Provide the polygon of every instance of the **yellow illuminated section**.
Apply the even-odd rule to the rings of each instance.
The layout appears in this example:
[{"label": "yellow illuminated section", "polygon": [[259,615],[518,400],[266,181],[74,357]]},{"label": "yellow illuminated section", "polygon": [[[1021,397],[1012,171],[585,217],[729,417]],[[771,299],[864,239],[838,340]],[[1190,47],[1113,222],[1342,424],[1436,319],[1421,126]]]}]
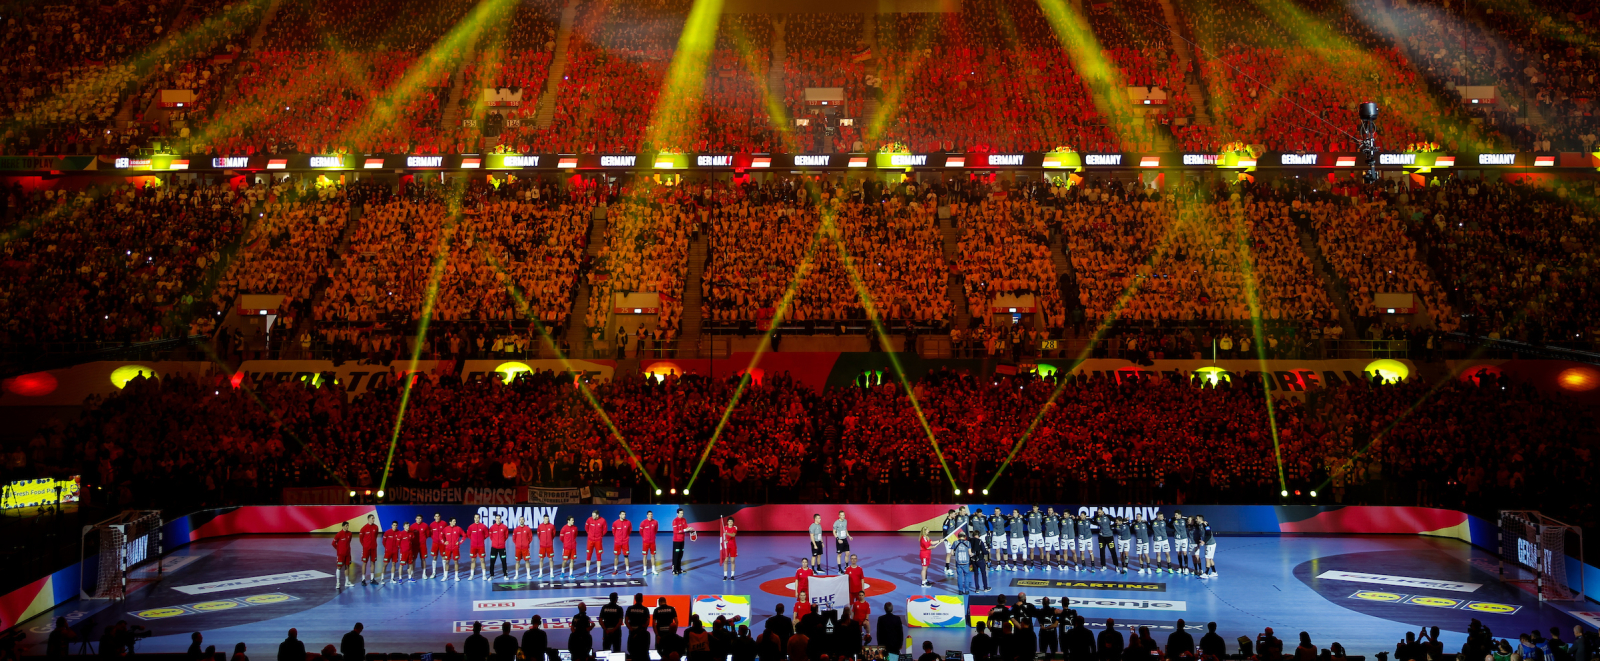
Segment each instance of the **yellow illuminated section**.
[{"label": "yellow illuminated section", "polygon": [[1404,381],[1409,375],[1409,368],[1402,362],[1391,359],[1380,359],[1368,364],[1363,370],[1368,376],[1377,375],[1386,383]]},{"label": "yellow illuminated section", "polygon": [[111,383],[119,389],[123,389],[130,382],[142,374],[144,376],[148,378],[159,378],[159,376],[153,368],[141,365],[124,365],[114,370],[110,376]]},{"label": "yellow illuminated section", "polygon": [[533,370],[525,363],[514,361],[503,363],[496,367],[494,371],[502,376],[503,382],[510,383],[521,374],[530,372]]}]

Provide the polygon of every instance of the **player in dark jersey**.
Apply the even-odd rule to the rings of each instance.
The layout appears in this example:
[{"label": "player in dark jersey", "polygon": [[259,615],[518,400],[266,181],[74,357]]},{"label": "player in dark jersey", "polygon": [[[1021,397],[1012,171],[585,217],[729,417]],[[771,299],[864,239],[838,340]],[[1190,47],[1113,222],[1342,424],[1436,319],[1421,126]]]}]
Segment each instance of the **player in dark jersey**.
[{"label": "player in dark jersey", "polygon": [[1102,507],[1095,517],[1093,522],[1098,535],[1099,553],[1098,569],[1107,570],[1106,557],[1110,555],[1113,567],[1116,562],[1116,551],[1113,536],[1113,523],[1111,518]]},{"label": "player in dark jersey", "polygon": [[1044,534],[1044,567],[1046,571],[1052,571],[1059,565],[1060,539],[1060,519],[1055,512],[1054,508],[1050,507],[1046,511],[1043,524]]},{"label": "player in dark jersey", "polygon": [[1095,543],[1092,523],[1087,514],[1081,513],[1075,516],[1077,557],[1076,568],[1094,572],[1094,549]]},{"label": "player in dark jersey", "polygon": [[1139,562],[1138,573],[1143,574],[1150,573],[1149,566],[1149,551],[1151,535],[1149,523],[1145,521],[1143,513],[1137,513],[1132,524],[1135,546],[1134,553]]},{"label": "player in dark jersey", "polygon": [[1187,528],[1187,522],[1180,512],[1175,511],[1172,521],[1172,541],[1174,548],[1174,555],[1177,565],[1173,573],[1185,573],[1187,569],[1187,561],[1189,554],[1189,547],[1190,539]]},{"label": "player in dark jersey", "polygon": [[1014,509],[1008,521],[1008,543],[1010,547],[1012,560],[1009,566],[1010,571],[1017,571],[1019,564],[1018,558],[1020,554],[1020,564],[1025,566],[1029,556],[1026,539],[1026,520],[1018,509]]},{"label": "player in dark jersey", "polygon": [[1201,578],[1215,578],[1217,574],[1214,560],[1216,549],[1216,538],[1211,526],[1198,514],[1195,518],[1195,525],[1197,529],[1197,541],[1202,545],[1196,556],[1196,568]]},{"label": "player in dark jersey", "polygon": [[1170,566],[1171,548],[1168,540],[1167,523],[1164,513],[1158,511],[1155,520],[1151,522],[1151,553],[1153,560],[1153,569],[1155,573],[1170,572]]},{"label": "player in dark jersey", "polygon": [[1008,548],[1007,527],[1008,521],[1001,509],[996,508],[993,515],[989,519],[991,533],[990,548],[993,561],[992,565],[995,570],[1004,570],[1007,558]]},{"label": "player in dark jersey", "polygon": [[1033,505],[1030,511],[1025,517],[1025,531],[1027,536],[1026,541],[1028,550],[1024,562],[1025,569],[1031,569],[1039,566],[1044,553],[1043,514],[1039,509],[1039,505]]},{"label": "player in dark jersey", "polygon": [[1190,517],[1187,522],[1187,529],[1189,540],[1189,546],[1190,556],[1188,560],[1191,564],[1191,573],[1198,576],[1201,572],[1201,557],[1203,553],[1201,542],[1201,535],[1202,531],[1196,517]]},{"label": "player in dark jersey", "polygon": [[1129,564],[1129,560],[1132,536],[1131,531],[1131,523],[1125,518],[1117,517],[1113,524],[1116,540],[1116,555],[1120,559],[1119,572],[1126,575]]}]

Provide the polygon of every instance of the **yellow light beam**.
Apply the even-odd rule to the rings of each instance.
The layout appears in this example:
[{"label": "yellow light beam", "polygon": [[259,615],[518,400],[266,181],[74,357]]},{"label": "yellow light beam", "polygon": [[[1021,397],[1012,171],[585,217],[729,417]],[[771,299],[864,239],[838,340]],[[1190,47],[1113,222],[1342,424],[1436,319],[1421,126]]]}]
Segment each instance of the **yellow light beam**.
[{"label": "yellow light beam", "polygon": [[653,149],[670,149],[682,152],[690,146],[684,142],[698,127],[707,65],[715,45],[724,0],[695,0],[681,33],[663,84],[662,92],[652,114],[648,142]]}]

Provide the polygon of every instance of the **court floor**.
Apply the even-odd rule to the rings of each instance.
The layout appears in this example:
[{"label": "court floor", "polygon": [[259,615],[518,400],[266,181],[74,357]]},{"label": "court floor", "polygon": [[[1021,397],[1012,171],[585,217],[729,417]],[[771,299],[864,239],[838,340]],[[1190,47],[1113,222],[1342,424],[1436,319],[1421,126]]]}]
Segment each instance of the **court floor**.
[{"label": "court floor", "polygon": [[[753,631],[758,632],[776,604],[793,605],[793,574],[808,546],[803,535],[742,535],[736,579],[721,581],[714,540],[689,544],[686,575],[640,575],[636,555],[634,576],[619,583],[609,575],[568,580],[422,581],[334,590],[334,554],[327,535],[238,536],[198,542],[171,554],[161,580],[143,585],[122,602],[71,601],[22,625],[38,655],[56,615],[68,616],[75,629],[127,620],[155,633],[137,645],[140,652],[182,652],[194,630],[223,652],[244,641],[252,654],[271,656],[292,626],[310,651],[334,643],[358,621],[363,623],[369,652],[441,652],[448,641],[460,646],[474,620],[496,628],[501,620],[522,622],[535,613],[558,628],[580,599],[592,603],[614,590],[629,604],[633,594],[680,596],[679,605],[700,599],[706,607],[739,609],[747,596]],[[1176,574],[1115,575],[1077,571],[992,571],[993,594],[1066,599],[1097,628],[1113,617],[1119,629],[1149,626],[1161,642],[1181,617],[1198,637],[1207,622],[1215,622],[1232,652],[1240,635],[1252,638],[1268,626],[1292,648],[1302,629],[1322,648],[1337,640],[1353,655],[1389,650],[1408,632],[1435,625],[1443,629],[1446,651],[1458,650],[1470,619],[1479,618],[1499,637],[1515,640],[1520,632],[1557,626],[1567,633],[1578,620],[1568,610],[1595,610],[1576,604],[1543,603],[1519,585],[1500,581],[1494,556],[1457,540],[1407,536],[1250,536],[1220,538],[1216,558],[1220,576],[1207,580]],[[954,579],[942,576],[943,552],[935,550],[934,587],[919,587],[916,537],[888,533],[857,535],[853,546],[865,569],[874,619],[888,599],[904,617],[908,597],[955,595]],[[929,639],[937,650],[966,649],[971,630],[964,628],[909,628],[917,644]],[[551,643],[565,648],[567,632],[553,628]]]}]

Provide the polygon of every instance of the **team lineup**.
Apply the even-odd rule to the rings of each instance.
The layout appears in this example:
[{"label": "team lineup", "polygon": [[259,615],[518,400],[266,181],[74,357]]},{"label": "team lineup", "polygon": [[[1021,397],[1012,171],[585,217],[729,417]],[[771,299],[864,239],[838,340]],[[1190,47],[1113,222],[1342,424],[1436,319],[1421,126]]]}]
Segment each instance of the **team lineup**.
[{"label": "team lineup", "polygon": [[[1152,518],[1111,516],[1102,508],[1093,513],[1068,514],[1035,505],[1027,512],[960,508],[946,511],[937,541],[926,527],[921,530],[918,553],[922,586],[932,585],[927,576],[935,546],[944,548],[944,575],[956,577],[959,594],[990,591],[987,575],[990,571],[1056,570],[1191,574],[1203,578],[1216,577],[1216,536],[1203,516],[1158,513]],[[465,529],[435,513],[433,521],[391,522],[387,530],[380,529],[376,515],[367,515],[365,524],[353,534],[347,521],[331,541],[337,556],[336,588],[419,580],[488,580],[497,575],[510,579],[597,577],[606,574],[605,537],[611,536],[611,576],[632,576],[635,569],[630,546],[635,524],[623,511],[609,523],[596,509],[580,526],[572,516],[558,529],[547,514],[535,527],[521,517],[512,528],[496,514],[488,524],[477,514]],[[807,577],[828,572],[822,514],[814,514],[809,528],[810,558],[802,558],[796,584],[797,596],[803,596]],[[640,542],[639,574],[663,573],[656,542],[661,525],[651,510],[637,525]],[[850,548],[851,535],[844,510],[831,523],[835,573],[846,574],[862,571]],[[735,576],[738,529],[731,517],[718,523],[719,564],[724,581]],[[684,544],[697,538],[680,507],[671,522],[673,574],[684,574]],[[352,562],[352,542],[360,544],[360,564]],[[467,546],[466,577],[462,577],[462,545]],[[584,556],[581,573],[577,561],[581,544]]]},{"label": "team lineup", "polygon": [[[464,530],[453,517],[447,521],[435,512],[433,522],[425,522],[420,514],[408,525],[394,520],[386,531],[380,528],[375,514],[367,515],[365,524],[353,535],[345,521],[331,541],[336,553],[335,589],[341,590],[359,581],[363,585],[422,580],[462,580],[462,544],[467,544],[467,580],[490,580],[499,564],[499,575],[506,578],[601,576],[604,572],[604,538],[609,534],[612,539],[612,576],[633,576],[630,542],[635,527],[624,511],[609,523],[596,510],[583,522],[585,560],[582,573],[576,572],[579,530],[575,517],[568,517],[566,524],[558,530],[545,515],[536,528],[522,518],[511,528],[495,514],[492,524],[485,524],[479,514]],[[662,573],[656,542],[660,524],[651,511],[639,522],[641,575]],[[720,524],[719,553],[725,579],[733,576],[737,553],[737,527],[731,517]],[[673,574],[682,574],[684,543],[696,538],[680,508],[671,522]],[[359,566],[352,562],[352,542],[359,542],[361,553]],[[562,552],[559,562],[556,558],[555,543],[559,537]],[[538,539],[537,558],[533,554],[533,540]],[[508,542],[514,555],[508,556]],[[383,562],[379,562],[380,543]]]},{"label": "team lineup", "polygon": [[[1052,506],[1042,513],[1036,504],[1025,514],[1014,508],[1009,516],[996,507],[992,515],[985,515],[981,507],[969,514],[966,506],[948,511],[943,521],[941,541],[945,551],[945,574],[956,576],[958,594],[990,591],[986,575],[990,569],[1012,571],[1035,569],[1056,570],[1117,571],[1125,575],[1135,561],[1137,573],[1187,573],[1203,578],[1215,577],[1216,536],[1203,516],[1185,517],[1177,511],[1169,521],[1163,512],[1150,521],[1138,513],[1131,519],[1109,516],[1102,507],[1093,516],[1057,514]],[[935,544],[925,527],[920,536],[921,585],[928,586],[927,572]]]}]

